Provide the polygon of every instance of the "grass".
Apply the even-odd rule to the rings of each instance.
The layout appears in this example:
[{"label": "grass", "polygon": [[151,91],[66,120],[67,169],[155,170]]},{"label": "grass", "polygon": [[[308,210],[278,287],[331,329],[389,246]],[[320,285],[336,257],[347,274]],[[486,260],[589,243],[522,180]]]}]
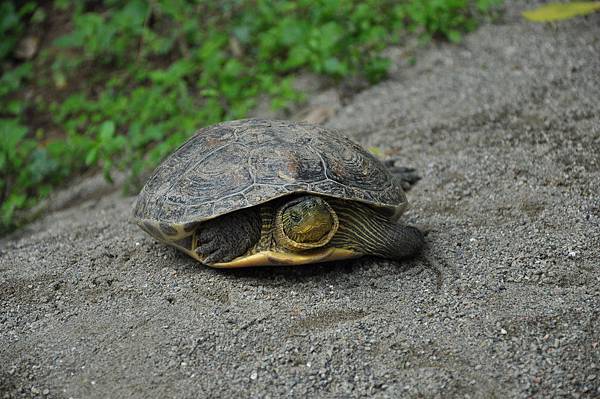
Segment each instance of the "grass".
[{"label": "grass", "polygon": [[108,180],[115,169],[127,170],[132,181],[144,171],[150,169],[200,127],[224,120],[243,118],[265,97],[274,109],[283,109],[304,99],[293,87],[294,75],[303,70],[330,77],[334,81],[358,76],[374,83],[385,77],[390,62],[381,55],[385,47],[417,35],[424,40],[439,39],[457,42],[491,13],[502,0],[232,0],[216,2],[211,0],[113,0],[78,2],[56,0],[52,2],[1,1],[0,7],[0,235],[28,221],[22,215],[71,176],[101,169]]}]

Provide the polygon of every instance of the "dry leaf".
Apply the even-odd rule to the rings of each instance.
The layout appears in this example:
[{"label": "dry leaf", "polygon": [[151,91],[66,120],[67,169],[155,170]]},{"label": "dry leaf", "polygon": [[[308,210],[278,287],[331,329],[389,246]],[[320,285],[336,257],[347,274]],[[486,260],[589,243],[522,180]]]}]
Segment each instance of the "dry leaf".
[{"label": "dry leaf", "polygon": [[18,46],[15,51],[15,56],[19,59],[28,60],[33,58],[37,52],[39,44],[39,37],[29,36],[20,41]]},{"label": "dry leaf", "polygon": [[545,22],[569,19],[581,15],[585,15],[600,10],[600,1],[595,1],[591,2],[582,2],[560,3],[551,3],[532,10],[526,11],[521,14],[530,21],[539,22]]}]

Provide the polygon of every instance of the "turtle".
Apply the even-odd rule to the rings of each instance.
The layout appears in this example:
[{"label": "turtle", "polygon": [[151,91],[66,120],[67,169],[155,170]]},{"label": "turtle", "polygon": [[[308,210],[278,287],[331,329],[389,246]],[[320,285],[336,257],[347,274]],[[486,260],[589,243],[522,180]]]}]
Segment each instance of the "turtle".
[{"label": "turtle", "polygon": [[354,258],[366,255],[397,260],[417,255],[424,245],[424,233],[418,228],[397,222],[408,206],[402,182],[414,180],[414,169],[398,167],[400,178],[381,161],[337,130],[301,122],[261,119],[245,119],[225,122],[200,129],[160,164],[150,176],[138,195],[133,209],[133,220],[146,232],[159,241],[175,247],[205,265],[217,268],[231,268],[270,265],[296,265]]}]

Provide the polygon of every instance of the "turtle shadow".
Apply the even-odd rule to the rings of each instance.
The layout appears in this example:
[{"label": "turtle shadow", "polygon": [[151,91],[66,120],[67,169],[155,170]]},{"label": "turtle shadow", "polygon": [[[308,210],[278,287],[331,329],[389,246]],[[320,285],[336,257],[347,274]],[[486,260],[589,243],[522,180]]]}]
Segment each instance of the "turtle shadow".
[{"label": "turtle shadow", "polygon": [[242,279],[258,279],[267,281],[281,278],[293,280],[304,280],[332,275],[343,274],[352,274],[360,265],[359,260],[348,260],[344,261],[337,261],[299,265],[264,266],[232,269],[213,269],[216,273]]},{"label": "turtle shadow", "polygon": [[341,282],[350,279],[371,277],[376,278],[395,275],[411,274],[418,274],[422,271],[430,269],[427,262],[422,260],[420,256],[402,261],[395,261],[368,256],[356,259],[299,265],[275,266],[265,266],[230,269],[219,269],[197,264],[190,265],[194,273],[202,272],[213,273],[223,277],[267,285],[277,285],[284,283],[326,282],[330,283]]},{"label": "turtle shadow", "polygon": [[297,265],[261,266],[241,268],[212,268],[202,264],[175,250],[175,257],[182,261],[179,265],[179,271],[190,275],[211,274],[230,279],[234,279],[272,286],[288,283],[316,282],[320,281],[332,283],[344,281],[348,278],[378,278],[405,275],[409,278],[424,273],[431,273],[437,290],[441,290],[447,273],[443,271],[450,266],[427,245],[419,255],[401,260],[393,260],[380,258],[372,256],[364,256],[359,258],[326,262]]},{"label": "turtle shadow", "polygon": [[239,269],[213,269],[215,273],[226,278],[231,278],[251,284],[259,284],[272,287],[283,285],[301,285],[307,283],[319,285],[334,285],[340,288],[350,288],[359,285],[385,280],[398,280],[427,279],[433,282],[433,292],[441,292],[446,284],[445,273],[440,269],[445,266],[436,264],[435,259],[428,253],[408,259],[397,261],[367,256],[359,259],[292,266],[269,266]]}]

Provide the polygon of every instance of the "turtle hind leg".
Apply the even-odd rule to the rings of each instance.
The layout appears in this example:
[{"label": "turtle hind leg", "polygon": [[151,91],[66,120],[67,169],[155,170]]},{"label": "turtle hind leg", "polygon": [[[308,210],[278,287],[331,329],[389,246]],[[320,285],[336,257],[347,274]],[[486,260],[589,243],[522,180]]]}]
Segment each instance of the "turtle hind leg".
[{"label": "turtle hind leg", "polygon": [[246,253],[258,243],[261,237],[261,220],[260,213],[255,209],[250,208],[221,216],[217,218],[200,224],[195,235],[197,242],[196,253],[200,258],[204,264],[211,265],[217,263],[223,263],[228,262]]},{"label": "turtle hind leg", "polygon": [[393,176],[399,180],[403,189],[408,190],[422,178],[418,174],[414,168],[403,166],[394,166],[397,159],[393,158],[384,161],[384,164]]}]

